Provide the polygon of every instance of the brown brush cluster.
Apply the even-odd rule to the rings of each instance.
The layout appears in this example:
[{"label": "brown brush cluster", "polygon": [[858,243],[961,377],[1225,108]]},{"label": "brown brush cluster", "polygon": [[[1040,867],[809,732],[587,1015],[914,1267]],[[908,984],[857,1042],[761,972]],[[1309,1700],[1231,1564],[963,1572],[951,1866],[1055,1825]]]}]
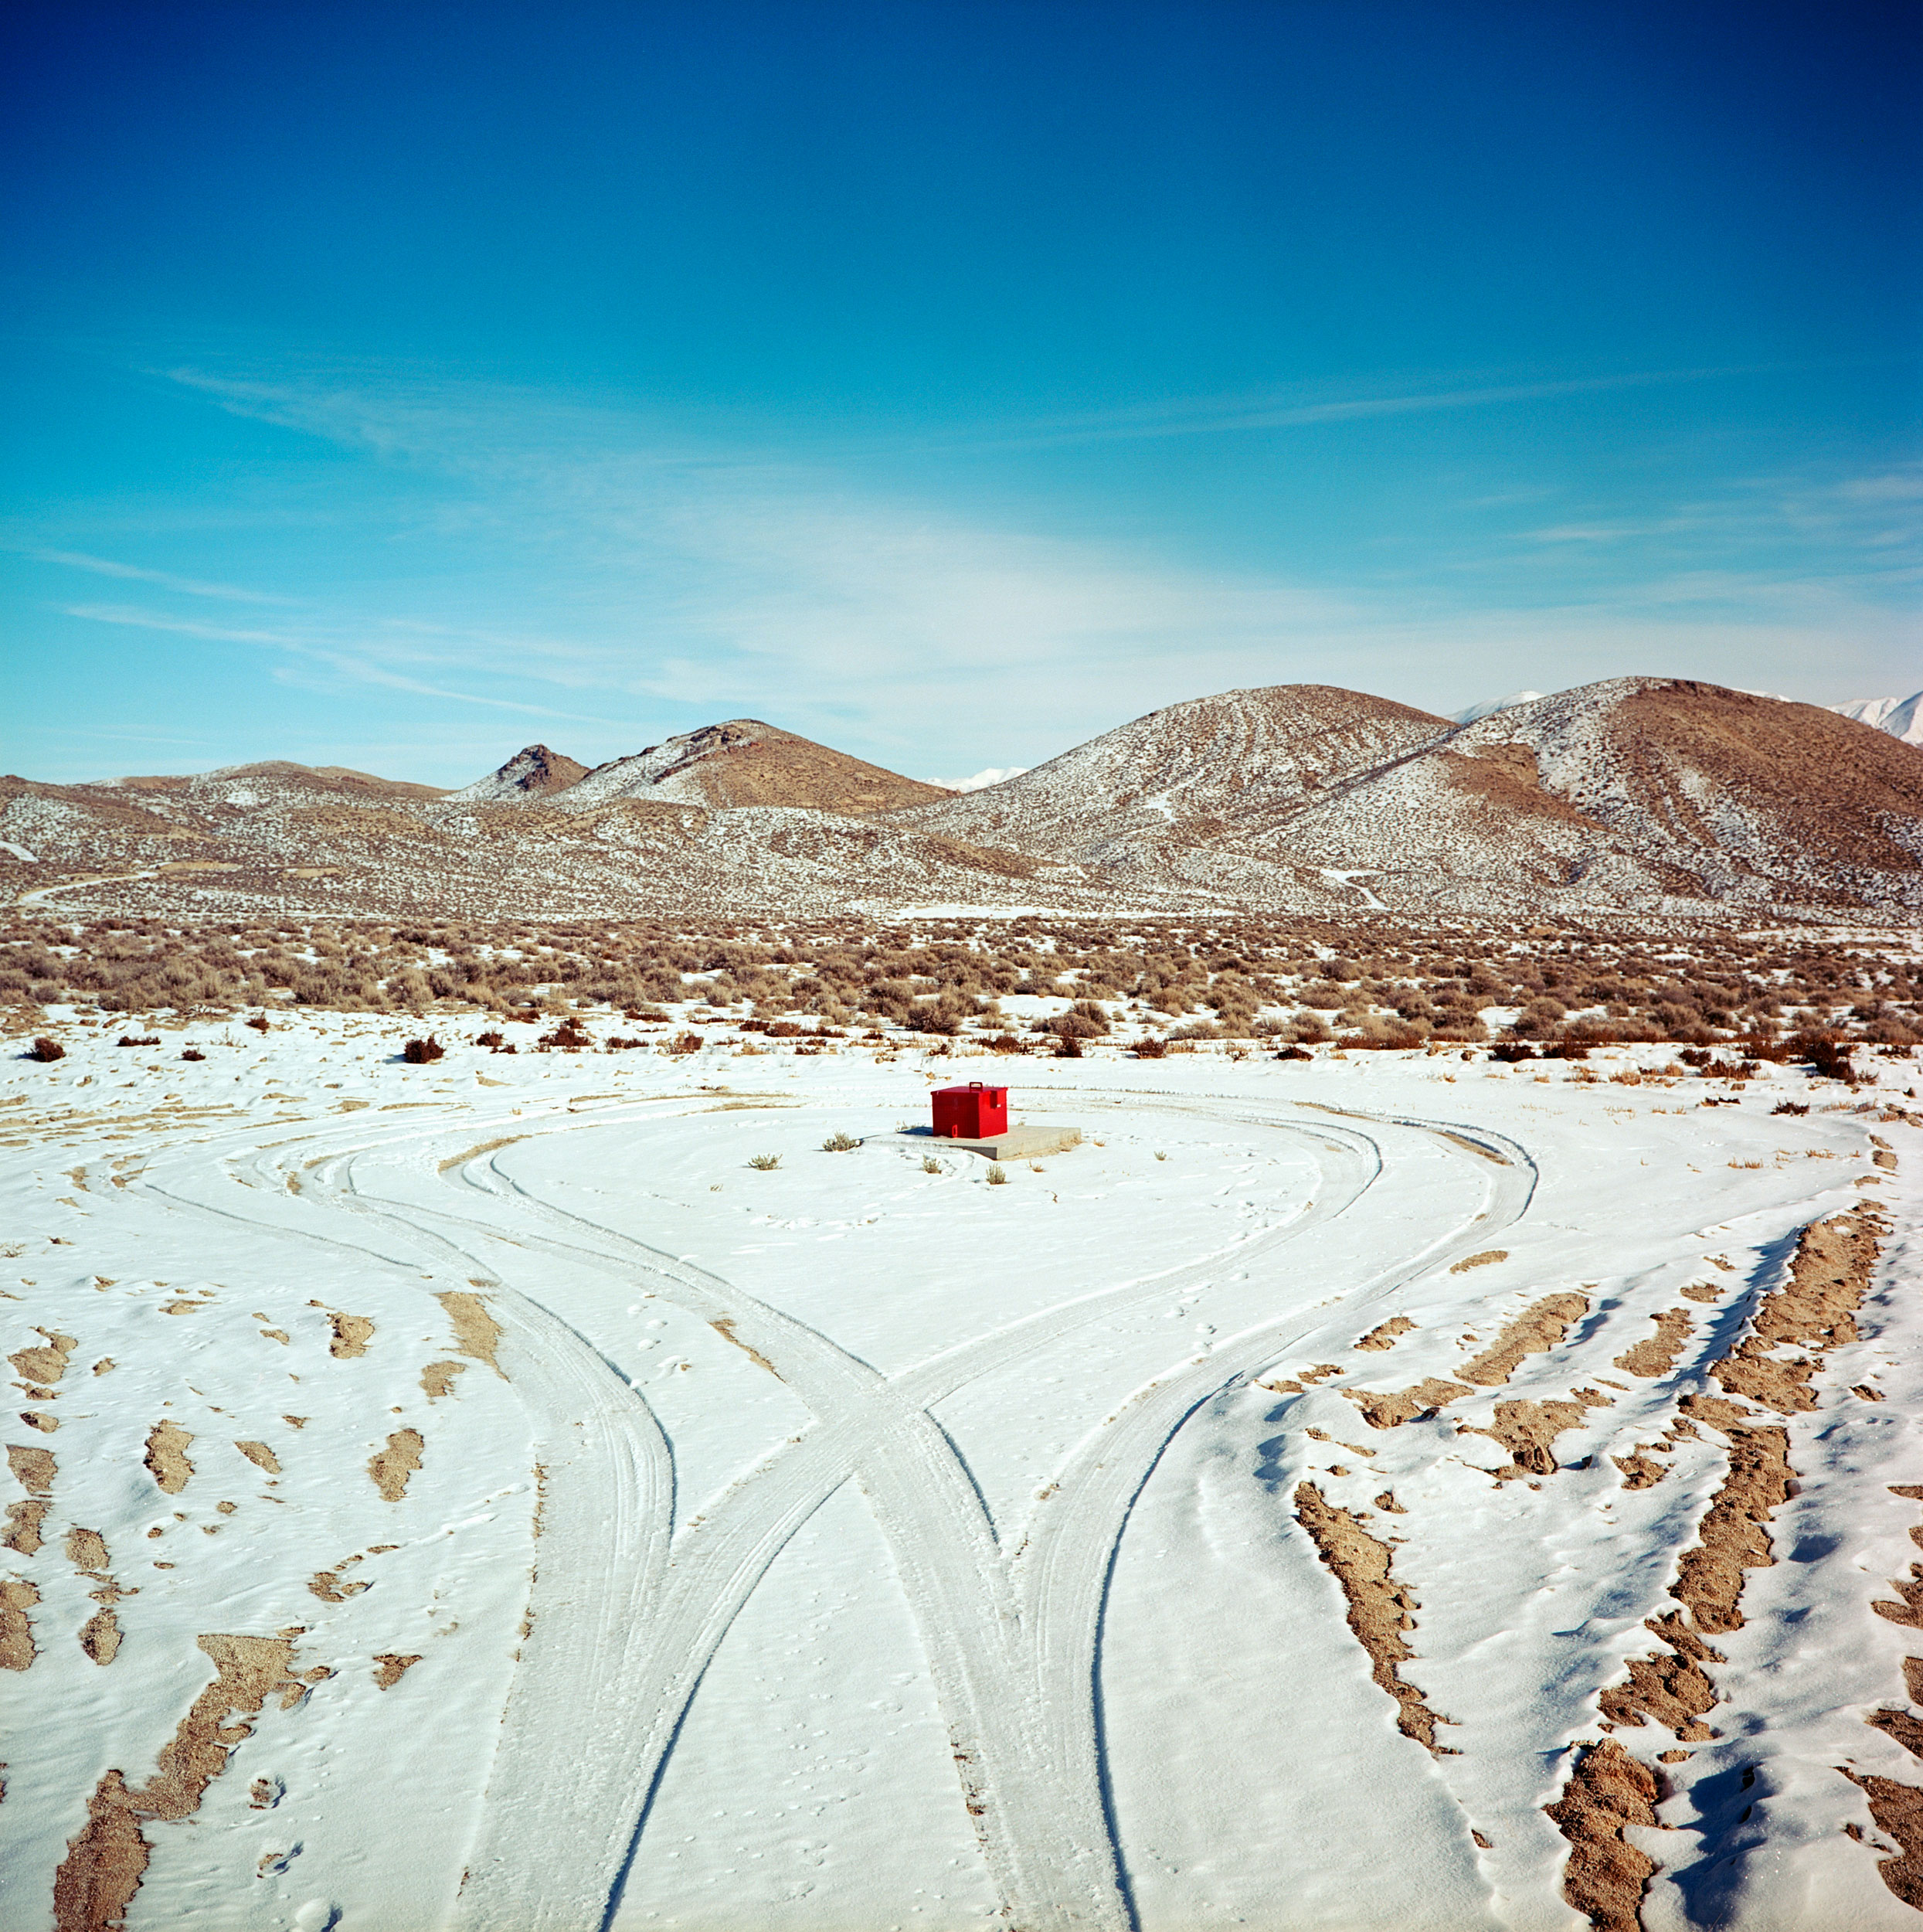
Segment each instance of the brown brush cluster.
[{"label": "brown brush cluster", "polygon": [[273,1009],[448,1014],[547,1023],[549,1051],[585,1046],[573,1016],[610,1005],[630,1021],[667,1022],[669,1004],[782,1038],[865,1027],[975,1039],[1004,1053],[1028,1046],[999,1003],[1005,995],[1046,994],[1069,1004],[1026,1029],[1037,1047],[1072,1053],[1128,1018],[1178,1044],[1207,1040],[1387,1049],[1494,1041],[1501,1058],[1582,1058],[1595,1045],[1662,1041],[1686,1049],[1699,1071],[1740,1074],[1745,1062],[1796,1060],[1831,1078],[1851,1078],[1851,1051],[1880,1046],[1899,1052],[1923,1042],[1923,993],[1898,948],[1815,932],[1763,938],[1706,929],[1666,938],[1599,930],[1434,926],[1245,917],[1200,924],[1156,920],[1103,924],[1069,918],[933,921],[875,929],[832,920],[696,930],[636,923],[174,924],[127,919],[67,924],[36,920],[0,929],[0,1002],[25,1031],[41,1007],[61,1002],[104,1013],[225,1016],[251,1006],[257,1028]]}]

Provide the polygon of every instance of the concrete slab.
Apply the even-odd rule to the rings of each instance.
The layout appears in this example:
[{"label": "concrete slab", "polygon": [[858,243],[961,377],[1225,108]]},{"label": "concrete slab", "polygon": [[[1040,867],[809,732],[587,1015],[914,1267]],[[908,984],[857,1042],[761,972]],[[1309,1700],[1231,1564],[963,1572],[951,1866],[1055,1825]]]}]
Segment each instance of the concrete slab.
[{"label": "concrete slab", "polygon": [[1033,1122],[1015,1124],[1005,1134],[978,1140],[938,1138],[930,1133],[925,1137],[941,1149],[976,1153],[994,1162],[1030,1159],[1064,1153],[1079,1145],[1082,1137],[1079,1130]]}]

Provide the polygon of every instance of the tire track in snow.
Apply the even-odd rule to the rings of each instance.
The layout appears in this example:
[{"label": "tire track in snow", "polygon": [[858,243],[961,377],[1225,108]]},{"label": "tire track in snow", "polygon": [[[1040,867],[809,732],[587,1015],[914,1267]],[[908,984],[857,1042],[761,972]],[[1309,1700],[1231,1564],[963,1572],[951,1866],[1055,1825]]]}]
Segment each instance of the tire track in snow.
[{"label": "tire track in snow", "polygon": [[[1119,1888],[1119,1852],[1104,1804],[1094,1698],[1100,1617],[1114,1552],[1134,1501],[1173,1436],[1197,1406],[1330,1325],[1328,1317],[1286,1335],[1286,1318],[1262,1325],[1145,1385],[1071,1458],[1018,1557],[1019,1594],[961,1458],[926,1410],[956,1389],[1135,1299],[1164,1300],[1181,1279],[1207,1275],[1211,1262],[1057,1305],[887,1379],[814,1331],[708,1274],[540,1201],[501,1177],[519,1209],[619,1244],[615,1255],[362,1193],[355,1168],[377,1149],[364,1143],[314,1173],[328,1200],[441,1246],[418,1222],[422,1213],[487,1240],[549,1250],[592,1267],[644,1270],[675,1285],[678,1304],[728,1318],[814,1408],[818,1423],[736,1481],[674,1540],[671,1556],[640,1565],[596,1563],[578,1581],[599,1596],[598,1624],[612,1628],[613,1599],[627,1637],[588,1647],[614,1665],[630,1749],[573,1777],[608,1798],[585,1846],[580,1804],[559,1803],[517,1743],[512,1705],[461,1916],[474,1926],[589,1926],[611,1913],[651,1790],[695,1688],[733,1617],[794,1531],[852,1474],[861,1481],[888,1537],[977,1803],[985,1800],[984,1850],[1015,1924],[1125,1926],[1130,1916]],[[1342,1135],[1355,1168],[1346,1196],[1238,1250],[1238,1260],[1337,1219],[1381,1172],[1380,1154],[1363,1135],[1238,1111],[1235,1124],[1286,1125],[1327,1147]],[[638,1410],[667,1462],[652,1413],[579,1336],[537,1302],[506,1290],[539,1314],[527,1323],[529,1349],[583,1350],[625,1399],[609,1411],[612,1433],[633,1434]],[[580,1658],[559,1641],[531,1645],[524,1706],[538,1730],[583,1679]],[[1449,1242],[1487,1238],[1494,1204],[1482,1216],[1364,1284],[1364,1300],[1375,1299],[1445,1260]],[[567,1857],[527,1859],[531,1835],[558,1821]],[[580,1389],[557,1377],[540,1397],[552,1414],[579,1407]],[[382,1138],[382,1152],[445,1130],[408,1128]],[[659,1522],[671,1507],[671,1468],[650,1495]],[[590,1506],[576,1545],[591,1549],[605,1511]],[[567,1865],[568,1883],[535,1873]],[[568,1740],[572,1763],[596,1756]],[[1179,1111],[1227,1114],[1193,1100]],[[545,1655],[552,1682],[528,1666]]]}]

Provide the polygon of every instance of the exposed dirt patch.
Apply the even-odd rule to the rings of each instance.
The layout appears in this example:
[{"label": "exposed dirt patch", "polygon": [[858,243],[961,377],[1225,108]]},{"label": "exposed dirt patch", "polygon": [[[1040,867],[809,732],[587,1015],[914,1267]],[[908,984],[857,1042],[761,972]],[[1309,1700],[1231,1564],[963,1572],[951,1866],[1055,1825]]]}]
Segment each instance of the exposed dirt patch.
[{"label": "exposed dirt patch", "polygon": [[375,1667],[373,1675],[377,1688],[384,1691],[399,1683],[408,1669],[423,1660],[419,1654],[377,1653],[373,1659]]},{"label": "exposed dirt patch", "polygon": [[281,1466],[276,1454],[267,1444],[257,1440],[243,1440],[236,1441],[235,1447],[248,1460],[270,1475],[278,1476],[281,1472]]},{"label": "exposed dirt patch", "polygon": [[164,1493],[177,1494],[184,1489],[195,1470],[185,1452],[194,1440],[193,1436],[169,1420],[155,1425],[148,1435],[144,1463]]},{"label": "exposed dirt patch", "polygon": [[57,1472],[56,1459],[50,1450],[23,1445],[8,1445],[7,1454],[10,1472],[31,1496],[48,1498]]},{"label": "exposed dirt patch", "polygon": [[77,1569],[83,1572],[105,1573],[109,1565],[108,1549],[104,1537],[98,1531],[76,1526],[70,1529],[64,1542],[64,1552],[69,1561]]},{"label": "exposed dirt patch", "polygon": [[54,1883],[54,1905],[56,1932],[111,1932],[121,1925],[151,1856],[142,1823],[182,1818],[197,1811],[209,1784],[224,1770],[232,1751],[253,1733],[253,1723],[269,1696],[279,1693],[284,1709],[305,1698],[309,1685],[291,1673],[292,1638],[212,1634],[196,1640],[216,1665],[216,1681],[201,1692],[158,1757],[155,1774],[144,1786],[131,1790],[117,1768],[106,1772],[89,1802],[87,1825],[70,1842]]},{"label": "exposed dirt patch", "polygon": [[40,1602],[40,1594],[36,1587],[26,1579],[0,1577],[0,1668],[24,1671],[29,1668],[36,1653],[28,1612]]},{"label": "exposed dirt patch", "polygon": [[1511,1465],[1498,1474],[1502,1480],[1553,1473],[1559,1467],[1552,1450],[1556,1436],[1580,1424],[1585,1412],[1591,1407],[1612,1406],[1608,1399],[1592,1389],[1575,1389],[1568,1399],[1538,1401],[1517,1400],[1498,1403],[1490,1427],[1471,1432],[1488,1435],[1501,1444],[1511,1456]]},{"label": "exposed dirt patch", "polygon": [[1401,1335],[1414,1328],[1417,1325],[1409,1317],[1398,1315],[1382,1324],[1354,1345],[1359,1352],[1380,1352],[1391,1349]]},{"label": "exposed dirt patch", "polygon": [[329,1354],[337,1359],[351,1359],[363,1355],[375,1332],[375,1323],[369,1318],[327,1310],[332,1332]]},{"label": "exposed dirt patch", "polygon": [[[1495,1250],[1481,1252],[1459,1260],[1452,1265],[1449,1270],[1452,1274],[1461,1274],[1480,1267],[1503,1261],[1508,1258],[1508,1250]],[[1474,1151],[1486,1154],[1486,1150],[1476,1147]],[[1460,1138],[1451,1135],[1445,1137],[1456,1140]]]},{"label": "exposed dirt patch", "polygon": [[1707,1740],[1717,1734],[1700,1720],[1717,1700],[1715,1687],[1701,1666],[1707,1662],[1721,1662],[1724,1658],[1687,1628],[1680,1614],[1673,1611],[1648,1621],[1646,1626],[1670,1648],[1668,1651],[1628,1662],[1629,1684],[1609,1686],[1600,1696],[1600,1705],[1605,1716],[1616,1724],[1640,1728],[1651,1717],[1685,1741]]},{"label": "exposed dirt patch", "polygon": [[1838,1766],[1843,1774],[1864,1791],[1874,1823],[1902,1849],[1898,1856],[1879,1861],[1879,1870],[1887,1888],[1904,1903],[1923,1911],[1923,1791],[1885,1777],[1860,1775],[1846,1767]]},{"label": "exposed dirt patch", "polygon": [[426,1364],[421,1371],[420,1386],[431,1403],[452,1393],[455,1378],[465,1372],[467,1365],[461,1362],[444,1360]]},{"label": "exposed dirt patch", "polygon": [[1474,1393],[1468,1385],[1432,1378],[1402,1390],[1383,1393],[1344,1388],[1338,1393],[1358,1406],[1366,1422],[1376,1429],[1386,1430],[1399,1426],[1420,1415],[1431,1414],[1449,1403]]},{"label": "exposed dirt patch", "polygon": [[97,1665],[110,1665],[117,1655],[123,1638],[114,1609],[108,1606],[97,1611],[83,1628],[79,1641],[84,1652]]},{"label": "exposed dirt patch", "polygon": [[485,1299],[479,1294],[463,1291],[443,1291],[436,1295],[447,1315],[456,1335],[457,1347],[462,1354],[484,1363],[504,1379],[508,1379],[496,1359],[496,1350],[502,1330],[488,1309]]},{"label": "exposed dirt patch", "polygon": [[1656,1804],[1661,1794],[1656,1774],[1632,1757],[1615,1739],[1605,1739],[1585,1750],[1558,1801],[1544,1808],[1571,1845],[1561,1889],[1568,1903],[1587,1915],[1599,1932],[1639,1932],[1640,1901],[1656,1862],[1626,1840],[1625,1827],[1656,1825]]},{"label": "exposed dirt patch", "polygon": [[49,1386],[58,1383],[66,1370],[67,1357],[77,1345],[76,1338],[42,1328],[36,1330],[44,1338],[45,1345],[25,1347],[11,1354],[7,1359],[23,1380]]},{"label": "exposed dirt patch", "polygon": [[525,1139],[525,1134],[500,1138],[479,1144],[438,1162],[437,1172],[444,1174],[474,1159]]},{"label": "exposed dirt patch", "polygon": [[1656,1379],[1670,1372],[1693,1330],[1693,1320],[1686,1310],[1672,1308],[1654,1316],[1656,1332],[1614,1359],[1614,1366],[1643,1379]]},{"label": "exposed dirt patch", "polygon": [[1415,1627],[1412,1612],[1420,1606],[1405,1587],[1395,1583],[1391,1574],[1392,1552],[1388,1546],[1371,1536],[1352,1513],[1330,1504],[1317,1486],[1304,1482],[1294,1492],[1297,1516],[1340,1585],[1347,1604],[1347,1622],[1371,1660],[1373,1679],[1398,1702],[1398,1729],[1435,1753],[1444,1751],[1435,1742],[1435,1726],[1447,1721],[1429,1708],[1418,1690],[1400,1679],[1399,1665],[1415,1656],[1401,1634]]},{"label": "exposed dirt patch", "polygon": [[725,1339],[740,1349],[763,1369],[780,1379],[778,1371],[767,1358],[739,1337],[736,1332],[736,1318],[730,1317],[713,1318],[709,1325]]},{"label": "exposed dirt patch", "polygon": [[25,1556],[36,1554],[42,1546],[42,1526],[51,1504],[43,1500],[28,1500],[10,1504],[5,1508],[6,1531],[0,1539],[0,1546]]},{"label": "exposed dirt patch", "polygon": [[409,1427],[389,1434],[386,1448],[371,1458],[367,1468],[384,1501],[398,1502],[404,1497],[409,1478],[421,1465],[423,1440],[419,1432]]},{"label": "exposed dirt patch", "polygon": [[1685,1605],[1697,1631],[1713,1634],[1740,1629],[1745,1621],[1738,1604],[1747,1568],[1769,1566],[1775,1561],[1766,1526],[1776,1508],[1789,1498],[1792,1478],[1787,1431],[1777,1427],[1732,1427],[1728,1430],[1729,1472],[1700,1523],[1699,1546],[1683,1553],[1670,1594]]},{"label": "exposed dirt patch", "polygon": [[1505,1384],[1517,1366],[1528,1354],[1548,1352],[1559,1342],[1568,1328],[1587,1313],[1590,1304],[1584,1295],[1568,1291],[1552,1295],[1534,1304],[1504,1327],[1494,1343],[1457,1371],[1466,1380],[1486,1387]]},{"label": "exposed dirt patch", "polygon": [[1711,1368],[1711,1373],[1731,1396],[1745,1396],[1782,1414],[1813,1410],[1817,1404],[1809,1384],[1819,1364],[1805,1355],[1784,1360],[1772,1352],[1784,1345],[1821,1352],[1857,1339],[1854,1315],[1867,1293],[1884,1227],[1867,1205],[1803,1229],[1785,1284],[1763,1298],[1751,1320],[1750,1332],[1734,1352]]}]

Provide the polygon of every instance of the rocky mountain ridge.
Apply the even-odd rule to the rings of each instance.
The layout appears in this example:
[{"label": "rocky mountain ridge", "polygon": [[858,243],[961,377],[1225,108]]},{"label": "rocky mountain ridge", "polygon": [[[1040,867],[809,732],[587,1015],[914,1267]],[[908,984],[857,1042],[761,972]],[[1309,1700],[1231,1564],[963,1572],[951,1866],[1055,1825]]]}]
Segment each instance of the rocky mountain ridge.
[{"label": "rocky mountain ridge", "polygon": [[1460,918],[1915,920],[1923,913],[1923,750],[1831,711],[1686,680],[1628,677],[1512,702],[1459,722],[1337,686],[1282,685],[1232,691],[1160,708],[1001,782],[960,794],[899,775],[753,719],[712,725],[591,770],[542,744],[527,747],[486,777],[454,791],[273,760],[192,777],[66,787],[0,779],[0,887],[27,906],[193,917],[274,906],[345,917],[646,917],[692,912],[863,918],[918,911],[1113,910],[1170,917],[1366,909]]}]

